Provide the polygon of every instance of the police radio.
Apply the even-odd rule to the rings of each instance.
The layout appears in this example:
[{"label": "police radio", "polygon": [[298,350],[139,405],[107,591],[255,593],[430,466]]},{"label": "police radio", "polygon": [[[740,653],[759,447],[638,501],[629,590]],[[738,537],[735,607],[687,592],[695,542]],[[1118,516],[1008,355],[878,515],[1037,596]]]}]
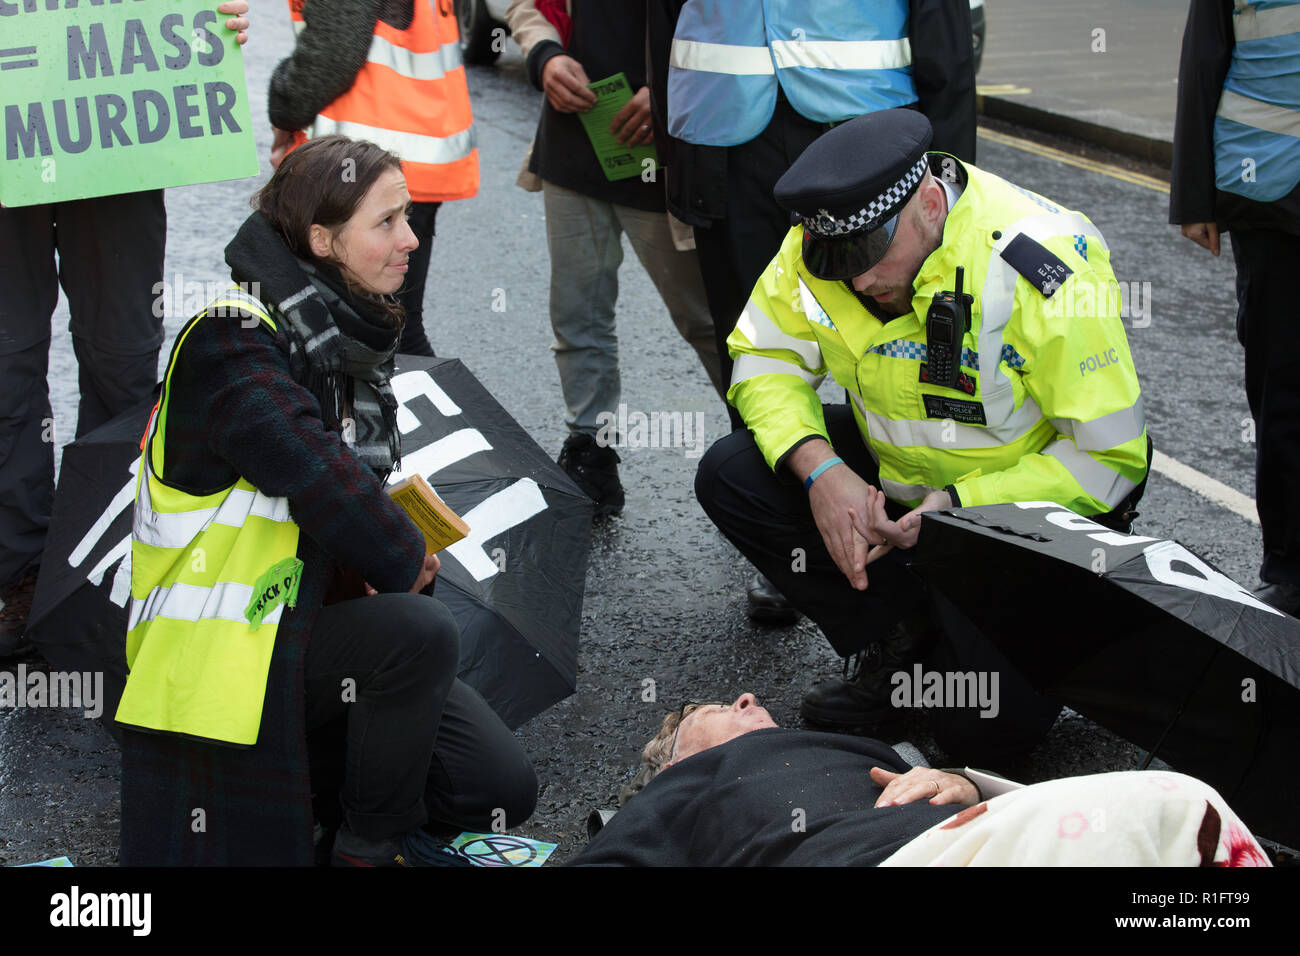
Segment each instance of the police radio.
[{"label": "police radio", "polygon": [[964,267],[956,267],[955,291],[941,291],[933,297],[926,321],[927,358],[925,380],[940,387],[957,388],[959,381],[963,337],[970,327],[970,308],[974,297],[963,293]]}]

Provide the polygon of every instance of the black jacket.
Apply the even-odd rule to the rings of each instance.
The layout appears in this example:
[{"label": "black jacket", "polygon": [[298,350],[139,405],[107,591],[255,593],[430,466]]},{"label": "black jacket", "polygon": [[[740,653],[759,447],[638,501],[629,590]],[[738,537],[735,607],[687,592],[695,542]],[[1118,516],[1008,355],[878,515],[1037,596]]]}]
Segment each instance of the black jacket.
[{"label": "black jacket", "polygon": [[773,728],[754,731],[722,745],[697,753],[662,772],[623,808],[574,861],[574,865],[679,866],[771,866],[775,865],[874,866],[936,823],[958,814],[962,806],[933,806],[926,800],[878,809],[873,807],[882,790],[868,776],[873,765],[901,773],[911,769],[894,750],[880,741],[843,735]]},{"label": "black jacket", "polygon": [[[531,83],[541,91],[543,66],[553,57],[565,53],[579,62],[592,82],[622,72],[634,92],[646,84],[645,55],[645,0],[573,0],[571,10],[573,29],[567,49],[550,40],[539,42],[530,50],[526,66]],[[544,99],[529,169],[546,181],[596,199],[651,212],[665,211],[663,180],[643,181],[640,176],[610,182],[602,172],[594,151],[577,114],[559,113]]]}]

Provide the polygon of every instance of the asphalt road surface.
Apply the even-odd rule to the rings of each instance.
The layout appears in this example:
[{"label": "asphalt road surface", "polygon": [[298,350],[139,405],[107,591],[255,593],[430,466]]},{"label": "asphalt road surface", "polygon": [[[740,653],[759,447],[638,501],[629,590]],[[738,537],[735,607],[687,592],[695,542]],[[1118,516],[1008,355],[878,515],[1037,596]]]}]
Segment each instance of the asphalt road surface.
[{"label": "asphalt road surface", "polygon": [[[627,449],[621,473],[628,497],[625,514],[595,529],[588,575],[577,694],[522,727],[518,736],[534,759],[542,787],[536,815],[516,832],[560,844],[553,861],[562,862],[582,848],[589,809],[614,805],[618,787],[635,773],[640,748],[666,711],[685,699],[725,699],[753,690],[781,725],[797,726],[800,697],[815,680],[839,673],[839,662],[813,624],[770,630],[751,627],[744,614],[745,564],[705,518],[691,492],[697,459],[680,449]],[[1127,322],[1151,434],[1160,453],[1227,487],[1214,493],[1198,478],[1174,481],[1168,460],[1152,476],[1135,531],[1176,538],[1246,586],[1255,587],[1260,538],[1253,516],[1253,448],[1242,384],[1242,352],[1234,337],[1233,271],[1228,250],[1216,260],[1169,227],[1162,171],[1060,143],[1061,155],[1027,141],[1020,130],[987,127],[979,142],[978,165],[1089,215],[1109,241],[1114,271],[1142,312]],[[547,316],[548,266],[541,197],[516,188],[515,175],[535,127],[541,96],[529,86],[514,45],[494,68],[472,68],[469,73],[484,179],[479,197],[442,207],[425,305],[431,338],[440,355],[459,356],[545,449],[557,453],[565,433]],[[96,724],[67,712],[0,710],[0,863],[23,863],[66,854],[78,865],[114,864],[118,849],[117,749]],[[623,399],[633,411],[703,412],[710,440],[725,433],[725,412],[687,346],[679,340],[649,280],[627,247],[620,292]],[[263,97],[253,96],[263,169],[260,179],[169,190],[168,281],[225,283],[222,249],[247,213],[249,196],[266,177],[270,137]],[[1002,769],[1026,781],[1134,767],[1138,749],[1079,716],[1067,714],[1025,765]],[[258,7],[245,59],[250,90],[265,90],[270,70],[291,48],[292,36],[283,5]],[[61,304],[51,372],[59,440],[70,440],[75,424],[76,374]],[[936,765],[945,765],[919,718],[908,718],[894,736],[917,743]],[[1117,626],[1105,606],[1076,607],[1062,594],[1062,612],[1093,617],[1099,630]],[[173,336],[187,316],[178,311],[166,320]],[[1050,622],[1031,623],[1047,642],[1053,639]],[[647,678],[654,681],[656,701],[644,701]]]}]

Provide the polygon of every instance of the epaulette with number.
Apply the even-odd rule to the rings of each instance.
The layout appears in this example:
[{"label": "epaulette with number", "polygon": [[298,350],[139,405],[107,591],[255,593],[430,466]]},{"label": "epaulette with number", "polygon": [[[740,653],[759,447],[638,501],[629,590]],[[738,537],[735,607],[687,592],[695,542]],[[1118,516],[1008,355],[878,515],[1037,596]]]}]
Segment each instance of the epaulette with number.
[{"label": "epaulette with number", "polygon": [[1044,296],[1049,298],[1072,273],[1071,269],[1057,256],[1037,241],[1022,233],[1014,237],[1000,252],[1000,256]]}]

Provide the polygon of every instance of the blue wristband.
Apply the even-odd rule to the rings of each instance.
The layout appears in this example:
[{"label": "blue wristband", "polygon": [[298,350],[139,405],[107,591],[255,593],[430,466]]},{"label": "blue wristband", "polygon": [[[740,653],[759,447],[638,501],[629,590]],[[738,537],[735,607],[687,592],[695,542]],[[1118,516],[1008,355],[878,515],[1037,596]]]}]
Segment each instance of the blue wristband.
[{"label": "blue wristband", "polygon": [[844,464],[843,460],[838,457],[832,457],[813,470],[804,482],[805,491],[810,491],[813,482],[824,472],[836,464]]}]

